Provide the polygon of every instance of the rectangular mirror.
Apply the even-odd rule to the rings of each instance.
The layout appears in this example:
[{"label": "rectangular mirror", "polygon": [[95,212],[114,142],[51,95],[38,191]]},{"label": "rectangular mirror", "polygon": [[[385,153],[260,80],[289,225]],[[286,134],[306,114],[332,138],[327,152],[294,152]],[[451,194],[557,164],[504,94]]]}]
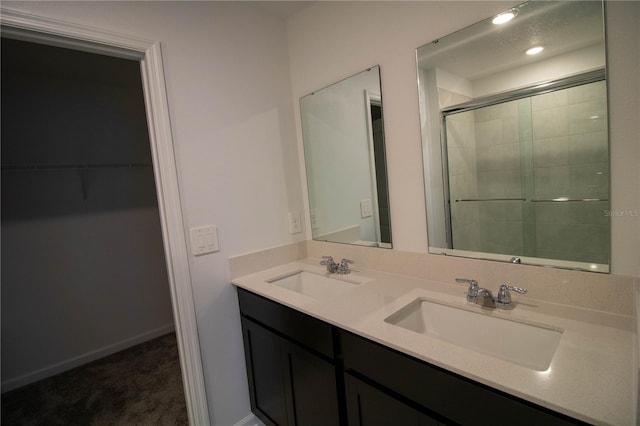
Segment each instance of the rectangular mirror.
[{"label": "rectangular mirror", "polygon": [[430,253],[604,272],[609,272],[610,223],[606,213],[609,208],[609,170],[607,100],[603,2],[596,1],[547,2],[531,0],[417,49],[417,59]]},{"label": "rectangular mirror", "polygon": [[392,248],[389,201],[386,166],[382,98],[378,65],[341,81],[302,97],[300,103],[304,151],[311,218],[312,238],[316,240],[388,248]]}]

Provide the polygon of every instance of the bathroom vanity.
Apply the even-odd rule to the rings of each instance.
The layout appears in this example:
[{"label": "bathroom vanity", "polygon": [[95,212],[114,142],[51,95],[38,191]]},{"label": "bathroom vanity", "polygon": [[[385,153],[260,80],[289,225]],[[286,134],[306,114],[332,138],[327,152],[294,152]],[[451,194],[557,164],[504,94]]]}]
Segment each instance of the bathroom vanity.
[{"label": "bathroom vanity", "polygon": [[[515,297],[516,309],[501,312],[466,303],[464,287],[372,271],[357,270],[347,275],[327,274],[314,258],[285,265],[233,280],[238,292],[252,411],[266,424],[360,424],[364,425],[511,424],[633,424],[633,331],[631,318],[529,300],[525,296]],[[559,334],[556,343],[535,342],[539,346],[557,345],[539,353],[535,348],[517,352],[526,342],[504,343],[511,338],[503,333],[499,336],[487,320],[507,323],[530,338],[526,327],[532,327],[534,332]],[[441,320],[456,328],[470,327],[469,342],[464,335],[456,337],[437,326]],[[426,316],[415,309],[425,301],[453,316],[440,318],[434,309]],[[471,315],[474,326],[464,325],[464,315]],[[496,343],[484,347],[483,340]],[[475,343],[472,334],[482,336]]]}]

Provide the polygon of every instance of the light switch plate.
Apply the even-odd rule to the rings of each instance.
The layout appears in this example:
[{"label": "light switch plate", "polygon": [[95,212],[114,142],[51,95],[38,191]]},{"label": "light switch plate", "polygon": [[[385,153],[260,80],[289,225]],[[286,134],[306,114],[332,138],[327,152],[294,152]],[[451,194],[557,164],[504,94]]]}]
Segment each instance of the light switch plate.
[{"label": "light switch plate", "polygon": [[196,256],[220,251],[218,242],[217,229],[213,224],[208,226],[190,228],[190,238],[192,254]]}]

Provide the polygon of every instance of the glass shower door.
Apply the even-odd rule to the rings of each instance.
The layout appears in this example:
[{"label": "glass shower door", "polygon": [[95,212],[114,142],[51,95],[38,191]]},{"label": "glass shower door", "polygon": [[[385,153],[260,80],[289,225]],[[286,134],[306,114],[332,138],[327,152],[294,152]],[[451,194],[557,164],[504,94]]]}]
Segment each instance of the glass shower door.
[{"label": "glass shower door", "polygon": [[608,149],[605,80],[546,93],[443,114],[449,217],[449,241],[452,249],[603,264],[609,263],[609,221],[604,212],[609,208]]}]

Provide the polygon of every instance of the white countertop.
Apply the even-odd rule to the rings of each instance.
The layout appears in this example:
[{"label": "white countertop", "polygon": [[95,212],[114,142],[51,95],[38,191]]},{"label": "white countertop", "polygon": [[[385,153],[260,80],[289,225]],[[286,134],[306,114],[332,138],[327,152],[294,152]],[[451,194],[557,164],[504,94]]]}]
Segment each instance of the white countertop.
[{"label": "white countertop", "polygon": [[[448,370],[540,405],[593,424],[635,425],[636,371],[634,353],[635,338],[632,317],[537,301],[523,296],[512,296],[517,307],[510,311],[484,309],[466,302],[466,287],[452,283],[442,283],[357,268],[347,278],[362,283],[335,298],[322,301],[267,283],[270,279],[300,270],[324,274],[324,267],[320,266],[317,259],[306,259],[235,279],[233,284],[359,335]],[[383,320],[402,307],[420,297],[473,309],[493,316],[540,323],[563,329],[563,334],[548,370],[543,372],[531,369],[387,323]]]}]

